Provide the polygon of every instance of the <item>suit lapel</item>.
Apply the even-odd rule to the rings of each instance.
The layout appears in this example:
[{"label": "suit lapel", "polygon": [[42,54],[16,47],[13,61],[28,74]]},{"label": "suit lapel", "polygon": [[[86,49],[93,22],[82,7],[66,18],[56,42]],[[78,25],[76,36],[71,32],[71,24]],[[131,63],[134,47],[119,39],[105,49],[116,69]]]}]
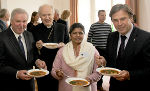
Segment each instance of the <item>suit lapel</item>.
[{"label": "suit lapel", "polygon": [[23,34],[25,41],[27,52],[27,61],[28,59],[29,55],[28,57],[29,53],[29,46],[30,48],[29,44],[30,46],[29,41],[30,40],[26,32],[23,33]]},{"label": "suit lapel", "polygon": [[8,33],[9,37],[8,35],[9,39],[11,45],[9,45],[13,47],[12,48],[16,49],[19,55],[21,55],[24,59],[25,57],[21,50],[17,40],[11,29],[9,29]]},{"label": "suit lapel", "polygon": [[112,51],[113,49],[112,53],[113,51],[113,56],[115,61],[117,57],[117,49],[118,45],[119,33],[117,31],[114,37],[114,42],[112,43],[115,43],[111,45],[113,45]]},{"label": "suit lapel", "polygon": [[114,60],[109,62],[111,63],[107,64],[110,66],[115,66],[116,64],[117,51],[117,47],[118,43],[119,34],[116,30],[116,32],[113,32],[113,33],[109,35],[108,43],[107,46],[108,50],[107,50],[109,54],[109,59],[107,60]]},{"label": "suit lapel", "polygon": [[132,31],[127,44],[124,52],[124,58],[127,59],[128,57],[134,53],[135,49],[135,44],[137,36],[137,32],[134,28],[133,31]]}]

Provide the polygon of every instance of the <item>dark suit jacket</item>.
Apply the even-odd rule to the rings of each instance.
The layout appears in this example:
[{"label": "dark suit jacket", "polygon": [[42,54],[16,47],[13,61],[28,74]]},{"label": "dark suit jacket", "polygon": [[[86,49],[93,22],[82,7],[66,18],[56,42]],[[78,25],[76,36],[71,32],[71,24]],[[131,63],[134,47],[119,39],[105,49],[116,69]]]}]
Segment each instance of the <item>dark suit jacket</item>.
[{"label": "dark suit jacket", "polygon": [[[62,42],[66,44],[69,40],[69,36],[66,26],[62,24],[58,23],[54,23],[52,27],[50,28],[48,28],[42,23],[38,25],[34,28],[33,33],[35,40],[37,41],[41,40],[45,43],[58,43]],[[40,59],[44,60],[46,63],[48,67],[48,69],[50,69],[51,71],[52,64],[58,49],[48,49],[44,47],[40,50],[41,52]]]},{"label": "dark suit jacket", "polygon": [[118,43],[119,34],[117,31],[110,34],[108,38],[107,49],[107,59],[106,57],[107,62],[107,66],[112,67],[113,67],[117,68],[121,70],[125,70],[129,71],[130,75],[130,80],[122,81],[117,81],[116,79],[112,78],[110,80],[110,91],[146,91],[145,89],[149,88],[147,83],[145,83],[150,81],[150,33],[149,33],[138,28],[134,27],[127,44],[126,45],[123,57],[123,60],[119,61],[119,64],[116,64],[117,51],[117,47]]},{"label": "dark suit jacket", "polygon": [[[49,29],[42,23],[33,28],[33,32],[34,30],[33,34],[36,41],[41,40],[44,42],[49,42],[58,43],[62,42],[67,43],[69,40],[69,36],[66,26],[62,24],[58,23],[54,23],[51,29],[50,29]],[[48,37],[50,33],[50,32],[52,29],[52,34],[50,35],[50,39],[48,39]]]},{"label": "dark suit jacket", "polygon": [[54,22],[63,24],[67,26],[67,22],[59,18],[56,22],[54,19]]},{"label": "dark suit jacket", "polygon": [[7,29],[6,25],[1,19],[0,21],[0,32],[1,32]]},{"label": "dark suit jacket", "polygon": [[34,28],[35,27],[32,22],[29,22],[27,25],[27,31],[32,32],[32,28]]},{"label": "dark suit jacket", "polygon": [[0,83],[1,89],[6,89],[3,91],[23,91],[19,89],[17,89],[18,87],[23,89],[25,91],[34,91],[30,89],[33,89],[33,79],[28,81],[17,79],[16,78],[16,74],[18,70],[27,70],[32,69],[32,68],[35,63],[34,56],[34,49],[33,51],[35,45],[32,34],[26,31],[25,30],[23,34],[24,36],[27,49],[27,61],[21,50],[19,46],[19,45],[15,36],[10,28],[9,28],[5,31],[0,33]]},{"label": "dark suit jacket", "polygon": [[[45,43],[61,43],[59,42],[67,43],[69,40],[69,36],[66,26],[62,24],[58,23],[53,23],[53,26],[51,28],[47,28],[42,22],[41,24],[37,25],[34,29],[33,31],[32,29],[34,37],[36,41],[41,40]],[[37,79],[39,87],[39,91],[46,91],[46,89],[54,89],[52,90],[57,91],[58,85],[57,80],[52,77],[51,74],[48,75],[42,78],[38,79]],[[40,50],[41,54],[40,56],[39,54],[39,57],[40,59],[45,61],[46,64],[49,71],[51,71],[53,62],[55,57],[58,50],[58,48],[56,49],[48,49],[44,47]],[[51,85],[52,85],[52,87],[48,87]]]}]

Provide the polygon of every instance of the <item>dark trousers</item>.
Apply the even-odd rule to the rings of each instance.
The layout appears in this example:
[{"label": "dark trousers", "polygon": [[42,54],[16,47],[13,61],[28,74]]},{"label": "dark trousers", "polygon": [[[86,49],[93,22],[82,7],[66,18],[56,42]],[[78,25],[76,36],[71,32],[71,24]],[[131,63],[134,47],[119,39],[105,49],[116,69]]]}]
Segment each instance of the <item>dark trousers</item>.
[{"label": "dark trousers", "polygon": [[101,49],[96,47],[96,48],[100,54],[100,55],[105,57],[106,55],[106,49]]},{"label": "dark trousers", "polygon": [[37,78],[38,87],[38,91],[49,91],[47,90],[52,91],[50,90],[54,91],[58,91],[58,80],[57,80],[54,78],[49,74],[50,75],[44,76],[46,77]]},{"label": "dark trousers", "polygon": [[41,57],[40,55],[41,58],[40,59],[44,60],[47,66],[47,70],[49,71],[49,74],[43,77],[39,78],[37,78],[38,87],[38,91],[49,91],[47,90],[52,91],[58,91],[58,80],[53,77],[52,77],[51,73],[53,62],[55,58],[56,54],[58,50],[59,49],[44,49],[44,47],[42,52],[41,50]]}]

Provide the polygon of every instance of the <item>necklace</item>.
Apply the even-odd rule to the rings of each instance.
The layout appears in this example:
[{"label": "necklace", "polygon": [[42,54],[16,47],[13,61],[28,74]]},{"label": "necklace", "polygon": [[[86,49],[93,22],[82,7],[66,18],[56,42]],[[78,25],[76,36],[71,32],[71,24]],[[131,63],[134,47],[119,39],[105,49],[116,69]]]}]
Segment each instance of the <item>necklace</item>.
[{"label": "necklace", "polygon": [[49,41],[52,34],[53,30],[53,26],[48,36],[48,39]]}]

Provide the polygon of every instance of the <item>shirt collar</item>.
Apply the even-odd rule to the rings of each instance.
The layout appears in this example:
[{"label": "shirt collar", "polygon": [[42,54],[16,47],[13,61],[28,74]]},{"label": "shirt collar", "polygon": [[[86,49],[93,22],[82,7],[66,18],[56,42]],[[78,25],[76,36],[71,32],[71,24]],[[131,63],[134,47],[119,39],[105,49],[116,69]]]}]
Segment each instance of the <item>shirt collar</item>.
[{"label": "shirt collar", "polygon": [[54,25],[53,24],[49,26],[45,26],[48,28],[50,28]]},{"label": "shirt collar", "polygon": [[[131,28],[125,36],[127,37],[128,40],[133,29],[133,24],[131,24]],[[119,35],[120,36],[121,36],[120,32]]]},{"label": "shirt collar", "polygon": [[16,38],[18,39],[19,35],[23,36],[22,32],[21,34],[19,34],[15,33],[12,28],[13,27],[10,27]]}]

